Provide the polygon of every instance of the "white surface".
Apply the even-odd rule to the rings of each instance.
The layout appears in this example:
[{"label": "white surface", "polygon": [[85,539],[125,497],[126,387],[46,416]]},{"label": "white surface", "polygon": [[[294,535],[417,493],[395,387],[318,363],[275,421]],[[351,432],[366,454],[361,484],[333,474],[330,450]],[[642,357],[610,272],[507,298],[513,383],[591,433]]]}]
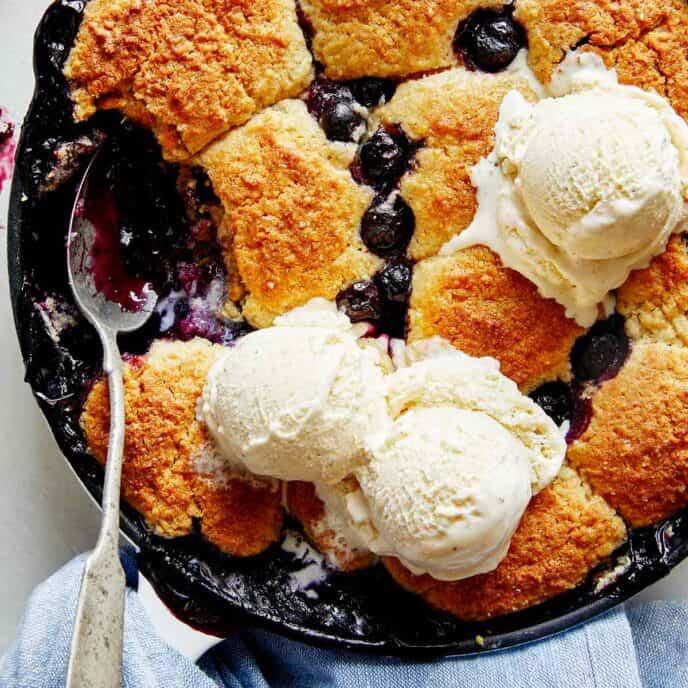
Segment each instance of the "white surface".
[{"label": "white surface", "polygon": [[[7,187],[0,200],[2,266],[0,277],[0,435],[4,439],[0,449],[0,551],[2,555],[2,571],[0,578],[0,653],[4,651],[14,635],[26,599],[32,588],[74,555],[89,548],[95,537],[98,520],[97,511],[68,469],[52,439],[23,380],[23,371],[10,312],[6,269],[4,265]],[[16,120],[23,116],[32,93],[31,50],[32,34],[48,2],[44,0],[0,0],[0,106],[9,109]],[[666,599],[688,598],[688,563],[684,563],[665,580],[644,593],[645,598]]]},{"label": "white surface", "polygon": [[195,662],[210,649],[219,643],[223,639],[194,630],[174,617],[160,599],[147,579],[140,576],[138,592],[139,598],[153,626],[161,638],[169,645],[175,648],[182,654]]}]

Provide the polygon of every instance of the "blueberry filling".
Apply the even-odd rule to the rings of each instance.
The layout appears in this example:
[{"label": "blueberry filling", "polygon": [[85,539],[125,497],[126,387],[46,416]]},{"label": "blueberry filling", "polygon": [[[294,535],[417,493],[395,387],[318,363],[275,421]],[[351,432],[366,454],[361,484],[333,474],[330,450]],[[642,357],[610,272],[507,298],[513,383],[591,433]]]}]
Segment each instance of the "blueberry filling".
[{"label": "blueberry filling", "polygon": [[320,121],[326,135],[330,140],[346,142],[353,141],[356,137],[357,132],[363,133],[364,119],[355,109],[353,101],[341,100],[333,103],[332,107],[326,110]]},{"label": "blueberry filling", "polygon": [[592,417],[592,403],[590,399],[579,395],[575,397],[572,419],[570,427],[566,437],[567,442],[570,443],[581,437],[588,427]]},{"label": "blueberry filling", "polygon": [[360,152],[361,167],[364,174],[373,180],[396,179],[400,177],[408,162],[408,143],[401,133],[387,130],[381,128],[369,139],[362,146]]},{"label": "blueberry filling", "polygon": [[300,1],[296,0],[296,8],[297,20],[305,39],[306,46],[310,53],[312,51],[312,44],[315,31],[313,25],[308,16],[304,12]]},{"label": "blueberry filling", "polygon": [[399,125],[381,126],[370,138],[362,144],[358,155],[352,166],[352,174],[358,183],[364,183],[379,189],[389,189],[394,187],[402,176],[410,167],[416,151],[421,145],[410,140]]},{"label": "blueberry filling", "polygon": [[369,250],[379,256],[386,256],[391,254],[405,251],[414,232],[415,222],[413,211],[403,199],[398,192],[394,191],[387,196],[380,195],[376,197],[371,205],[366,211],[361,222],[361,236],[364,243]]},{"label": "blueberry filling", "polygon": [[606,320],[597,323],[583,336],[576,341],[571,354],[571,364],[575,377],[582,382],[606,380],[616,375],[627,358],[630,348],[629,340],[624,329],[624,318],[616,313]]},{"label": "blueberry filling", "polygon": [[329,140],[348,142],[355,139],[364,132],[365,120],[349,87],[344,83],[318,79],[311,86],[306,97],[306,103],[310,113],[317,118]]},{"label": "blueberry filling", "polygon": [[387,264],[376,276],[376,281],[385,300],[394,303],[405,303],[408,299],[411,288],[412,278],[412,262],[401,255],[390,260]]},{"label": "blueberry filling", "polygon": [[522,26],[513,19],[513,7],[507,6],[501,10],[487,9],[478,9],[459,25],[454,41],[454,48],[469,68],[490,72],[497,72],[503,70],[513,61],[517,54],[527,43],[526,35]]},{"label": "blueberry filling", "polygon": [[390,100],[395,92],[396,86],[393,80],[368,77],[358,79],[347,82],[347,85],[355,100],[361,105],[370,109]]},{"label": "blueberry filling", "polygon": [[563,382],[559,381],[555,381],[544,384],[530,394],[531,397],[559,427],[566,421],[571,421],[573,416],[575,403],[573,394],[570,386]]},{"label": "blueberry filling", "polygon": [[376,283],[371,280],[363,280],[355,283],[340,292],[337,297],[336,301],[338,308],[346,314],[353,323],[368,320],[372,321],[377,320],[381,317],[383,309],[382,298],[380,291]]}]

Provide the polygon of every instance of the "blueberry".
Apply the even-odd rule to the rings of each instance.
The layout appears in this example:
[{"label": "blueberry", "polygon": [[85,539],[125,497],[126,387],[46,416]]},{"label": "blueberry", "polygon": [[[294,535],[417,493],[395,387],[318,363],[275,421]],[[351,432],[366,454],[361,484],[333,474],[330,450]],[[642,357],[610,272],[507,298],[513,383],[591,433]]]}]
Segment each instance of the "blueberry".
[{"label": "blueberry", "polygon": [[329,107],[325,109],[320,121],[326,135],[330,140],[347,142],[354,140],[356,130],[359,129],[364,122],[364,118],[358,113],[354,109],[353,101],[340,100],[331,102]]},{"label": "blueberry", "polygon": [[504,69],[513,61],[517,54],[526,44],[526,37],[523,27],[513,19],[511,6],[501,10],[479,9],[459,26],[454,41],[455,50],[462,56],[467,66],[489,72],[496,72]]},{"label": "blueberry", "polygon": [[400,129],[396,130],[390,130],[381,127],[362,146],[359,153],[362,173],[374,181],[383,181],[394,182],[402,175],[409,162],[411,155],[410,145],[408,140]]},{"label": "blueberry", "polygon": [[392,80],[369,77],[362,78],[348,82],[347,85],[355,100],[366,108],[372,108],[377,106],[382,102],[388,102],[394,94],[396,85]]},{"label": "blueberry", "polygon": [[630,344],[624,329],[624,320],[622,316],[615,314],[606,320],[597,323],[582,337],[578,339],[573,348],[571,355],[571,362],[573,371],[576,378],[581,381],[599,381],[608,379],[616,375],[626,359],[630,349]]},{"label": "blueberry", "polygon": [[319,120],[339,102],[345,102],[353,105],[354,100],[353,96],[346,84],[325,79],[320,78],[313,82],[309,88],[306,97],[306,104],[309,110],[314,117]]},{"label": "blueberry", "polygon": [[388,196],[377,196],[371,205],[366,211],[361,222],[361,237],[367,248],[377,255],[384,256],[404,251],[410,242],[415,226],[415,218],[412,210],[396,191]]},{"label": "blueberry", "polygon": [[363,280],[355,283],[340,292],[337,297],[336,301],[338,308],[346,314],[352,322],[357,322],[367,320],[376,320],[382,316],[382,301],[380,292],[378,286],[372,280]]},{"label": "blueberry", "polygon": [[593,415],[592,408],[592,402],[590,398],[583,397],[579,395],[575,398],[571,423],[566,438],[567,442],[570,443],[576,440],[587,430]]},{"label": "blueberry", "polygon": [[402,256],[391,259],[387,264],[378,274],[376,278],[377,283],[385,299],[390,302],[397,303],[404,303],[408,298],[411,289],[412,273],[412,261]]},{"label": "blueberry", "polygon": [[353,141],[357,129],[365,122],[363,116],[356,111],[356,102],[347,84],[318,78],[310,87],[306,99],[307,106],[312,115],[319,121],[329,139],[337,141]]},{"label": "blueberry", "polygon": [[559,427],[565,421],[571,421],[574,409],[574,398],[570,386],[560,381],[555,381],[544,384],[530,394],[531,397]]}]

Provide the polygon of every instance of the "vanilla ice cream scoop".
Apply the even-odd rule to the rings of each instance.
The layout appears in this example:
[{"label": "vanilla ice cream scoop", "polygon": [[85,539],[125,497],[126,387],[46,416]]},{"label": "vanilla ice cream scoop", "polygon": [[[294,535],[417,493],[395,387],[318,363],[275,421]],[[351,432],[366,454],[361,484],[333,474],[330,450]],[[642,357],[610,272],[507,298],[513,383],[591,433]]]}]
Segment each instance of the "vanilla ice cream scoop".
[{"label": "vanilla ice cream scoop", "polygon": [[366,460],[368,441],[389,424],[384,395],[382,354],[377,347],[361,345],[346,316],[339,317],[333,304],[330,312],[321,305],[307,310],[299,309],[291,316],[281,319],[276,326],[248,334],[226,353],[210,371],[198,411],[219,451],[229,464],[247,469],[253,473],[288,480],[316,481],[331,483],[341,480]]},{"label": "vanilla ice cream scoop", "polygon": [[353,472],[359,487],[353,490],[351,480],[335,485],[316,485],[316,491],[332,520],[340,524],[342,536],[351,547],[369,550],[379,555],[397,557],[415,574],[427,573],[440,580],[457,580],[495,569],[506,554],[512,536],[531,497],[554,479],[564,460],[566,445],[563,435],[551,419],[509,379],[500,374],[498,362],[490,358],[474,358],[455,349],[449,342],[438,337],[419,341],[398,351],[394,361],[400,368],[386,378],[387,405],[394,423],[370,445],[370,460]]},{"label": "vanilla ice cream scoop", "polygon": [[346,510],[353,543],[367,547],[378,554],[397,557],[414,574],[427,573],[439,580],[456,580],[493,570],[506,555],[513,534],[531,497],[529,462],[524,446],[501,425],[484,413],[441,406],[413,409],[398,418],[372,453],[369,463],[356,471],[361,492],[342,495],[332,489],[318,491],[329,509]]},{"label": "vanilla ice cream scoop", "polygon": [[566,443],[562,432],[534,401],[520,392],[516,384],[500,372],[498,362],[490,357],[476,358],[457,350],[446,340],[436,337],[415,342],[407,347],[404,358],[409,362],[386,379],[388,405],[392,417],[397,418],[411,408],[445,406],[480,413],[490,417],[515,438],[521,445],[529,466],[533,494],[537,493],[553,480],[560,470],[566,451]]},{"label": "vanilla ice cream scoop", "polygon": [[681,218],[684,210],[679,152],[663,119],[663,109],[636,92],[617,89],[608,92],[593,90],[545,100],[535,107],[522,132],[523,155],[507,163],[515,166],[516,180],[529,216],[548,240],[574,258],[601,260],[630,256],[649,247],[655,247],[658,239],[663,243]]},{"label": "vanilla ice cream scoop", "polygon": [[581,325],[590,326],[598,316],[598,305],[607,303],[609,293],[622,284],[632,270],[647,266],[651,259],[663,251],[672,232],[681,230],[687,217],[688,179],[688,126],[661,96],[617,83],[615,72],[606,70],[598,56],[590,53],[570,53],[549,88],[553,96],[532,104],[514,90],[504,99],[496,129],[495,151],[474,168],[471,179],[478,190],[479,210],[470,228],[443,247],[444,254],[476,243],[488,245],[499,254],[504,264],[523,274],[536,284],[542,294],[560,302]]}]

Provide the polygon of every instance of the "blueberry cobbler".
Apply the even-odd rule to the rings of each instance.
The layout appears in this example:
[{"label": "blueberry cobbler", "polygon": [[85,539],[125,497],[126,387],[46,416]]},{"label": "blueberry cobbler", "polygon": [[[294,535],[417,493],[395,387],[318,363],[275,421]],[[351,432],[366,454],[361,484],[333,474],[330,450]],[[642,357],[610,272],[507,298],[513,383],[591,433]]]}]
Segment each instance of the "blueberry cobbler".
[{"label": "blueberry cobbler", "polygon": [[[157,0],[90,0],[64,68],[77,122],[115,117],[134,142],[152,132],[158,146],[109,147],[120,226],[119,248],[129,269],[151,281],[161,298],[144,332],[124,338],[127,430],[122,494],[158,535],[176,539],[198,529],[211,545],[234,557],[256,556],[283,538],[284,518],[294,519],[332,567],[348,573],[382,565],[399,585],[461,620],[481,620],[521,610],[574,589],[622,545],[630,531],[665,519],[688,505],[688,261],[684,233],[688,211],[688,7],[683,0],[396,0]],[[105,461],[109,428],[107,384],[99,375],[86,375],[78,426],[93,457]],[[149,174],[169,190],[164,211],[128,171],[132,156],[147,158]],[[46,300],[40,307],[56,336],[72,336],[74,313]],[[92,137],[57,151],[65,163],[53,171],[52,183],[101,143]]]}]

